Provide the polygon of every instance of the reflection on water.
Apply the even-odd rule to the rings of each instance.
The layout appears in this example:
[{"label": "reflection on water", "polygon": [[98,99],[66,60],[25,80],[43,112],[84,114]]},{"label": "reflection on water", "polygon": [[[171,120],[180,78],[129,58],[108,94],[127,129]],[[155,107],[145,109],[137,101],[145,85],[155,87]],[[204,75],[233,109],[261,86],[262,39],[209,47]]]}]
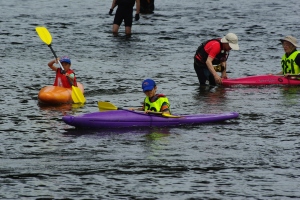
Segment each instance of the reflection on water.
[{"label": "reflection on water", "polygon": [[210,86],[201,86],[197,89],[197,93],[194,94],[194,98],[198,101],[199,105],[206,105],[202,112],[205,113],[219,113],[224,112],[223,107],[226,106],[227,98],[227,89],[222,87]]},{"label": "reflection on water", "polygon": [[39,105],[40,110],[47,111],[47,110],[50,111],[59,111],[63,112],[68,111],[74,111],[79,110],[79,109],[84,107],[84,104],[68,104],[54,105],[50,105],[40,104],[39,102],[38,107]]},{"label": "reflection on water", "polygon": [[65,135],[77,137],[85,135],[85,136],[89,135],[98,136],[99,138],[103,137],[120,135],[124,134],[125,135],[146,135],[145,137],[150,140],[155,140],[169,135],[170,133],[170,129],[166,128],[132,128],[112,129],[90,129],[70,128],[66,128],[64,133],[63,134]]},{"label": "reflection on water", "polygon": [[207,103],[213,104],[217,104],[222,103],[222,102],[226,96],[226,89],[221,87],[207,86],[200,86],[198,92],[198,97],[196,98],[203,99],[201,98],[206,97]]},{"label": "reflection on water", "polygon": [[299,101],[300,91],[300,87],[294,86],[285,86],[287,87],[282,87],[281,89],[282,95],[283,93],[284,100],[287,105],[296,105],[300,103]]},{"label": "reflection on water", "polygon": [[166,128],[153,128],[149,133],[145,135],[146,139],[150,141],[160,140],[161,139],[165,137],[168,137],[171,133],[170,134],[170,129]]}]

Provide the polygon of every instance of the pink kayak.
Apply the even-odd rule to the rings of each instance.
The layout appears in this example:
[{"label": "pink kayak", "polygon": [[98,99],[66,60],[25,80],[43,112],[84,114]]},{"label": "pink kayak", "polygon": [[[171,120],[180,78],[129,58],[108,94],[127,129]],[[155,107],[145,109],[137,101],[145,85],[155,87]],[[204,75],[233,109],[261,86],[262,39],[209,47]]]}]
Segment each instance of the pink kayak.
[{"label": "pink kayak", "polygon": [[257,75],[253,76],[250,76],[238,78],[230,79],[223,79],[221,85],[226,86],[245,85],[252,86],[271,85],[300,85],[300,79],[299,81],[298,77],[287,77],[280,75]]}]

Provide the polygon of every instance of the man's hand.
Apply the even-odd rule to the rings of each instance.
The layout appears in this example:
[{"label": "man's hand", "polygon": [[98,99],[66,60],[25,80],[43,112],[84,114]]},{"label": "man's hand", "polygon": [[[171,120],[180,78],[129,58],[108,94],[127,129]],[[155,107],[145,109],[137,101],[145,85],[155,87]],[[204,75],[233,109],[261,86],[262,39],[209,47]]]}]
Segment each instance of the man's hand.
[{"label": "man's hand", "polygon": [[214,76],[215,81],[217,84],[221,84],[222,82],[222,78],[217,74],[215,75]]}]

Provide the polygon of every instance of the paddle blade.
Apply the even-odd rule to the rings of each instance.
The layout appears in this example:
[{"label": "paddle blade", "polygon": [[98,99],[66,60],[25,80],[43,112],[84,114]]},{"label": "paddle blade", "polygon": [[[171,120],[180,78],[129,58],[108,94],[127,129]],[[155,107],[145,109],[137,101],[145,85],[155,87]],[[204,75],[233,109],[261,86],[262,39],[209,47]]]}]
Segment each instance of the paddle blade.
[{"label": "paddle blade", "polygon": [[114,110],[118,110],[118,107],[117,107],[111,103],[109,102],[103,102],[99,101],[98,103],[98,107],[100,111]]},{"label": "paddle blade", "polygon": [[164,117],[171,118],[181,118],[181,116],[178,116],[165,113],[162,113],[163,118]]},{"label": "paddle blade", "polygon": [[74,86],[72,86],[72,99],[74,103],[79,103],[84,104],[86,100],[83,94],[79,88]]},{"label": "paddle blade", "polygon": [[48,28],[42,27],[36,27],[36,29],[35,27],[36,31],[38,34],[41,40],[48,45],[50,45],[52,41],[52,37],[50,33],[47,29]]},{"label": "paddle blade", "polygon": [[158,115],[163,117],[170,118],[181,118],[181,116],[172,115],[167,113],[159,112],[147,112],[150,114]]}]

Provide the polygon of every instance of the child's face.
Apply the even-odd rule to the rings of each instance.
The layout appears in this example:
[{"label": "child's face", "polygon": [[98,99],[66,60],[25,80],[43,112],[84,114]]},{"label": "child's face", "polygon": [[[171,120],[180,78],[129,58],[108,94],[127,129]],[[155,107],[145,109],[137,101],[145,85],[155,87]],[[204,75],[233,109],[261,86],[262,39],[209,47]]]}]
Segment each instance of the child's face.
[{"label": "child's face", "polygon": [[152,90],[148,90],[144,92],[146,96],[150,98],[154,96],[155,96],[157,87],[155,86]]},{"label": "child's face", "polygon": [[71,65],[69,63],[63,62],[61,63],[65,71],[69,70]]}]

